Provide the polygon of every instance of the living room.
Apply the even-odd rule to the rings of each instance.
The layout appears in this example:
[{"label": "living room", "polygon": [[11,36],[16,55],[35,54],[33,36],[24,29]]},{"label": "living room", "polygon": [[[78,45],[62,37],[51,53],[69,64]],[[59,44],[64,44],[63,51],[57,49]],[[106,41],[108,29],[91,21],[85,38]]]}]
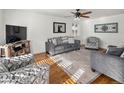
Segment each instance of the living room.
[{"label": "living room", "polygon": [[[124,68],[123,70],[124,63],[122,51],[123,45],[123,19],[124,13],[123,11],[124,7],[123,0],[59,0],[1,0],[0,3],[0,57],[0,92],[7,93],[11,92],[16,93],[28,92],[33,93],[37,92],[38,93],[42,92],[49,93],[53,92],[54,93],[58,92],[63,93],[83,93],[81,92],[90,93],[123,93],[124,90],[123,85],[124,80],[123,78]],[[78,13],[76,9],[80,9]],[[78,48],[80,43],[80,49]],[[89,14],[85,13],[88,12]]]},{"label": "living room", "polygon": [[[71,34],[70,29],[71,31],[71,23],[72,21],[68,19],[60,17],[58,17],[42,13],[38,13],[41,11],[39,10],[22,10],[24,9],[20,10],[10,10],[12,9],[8,10],[4,9],[2,10],[1,11],[1,19],[4,21],[1,21],[1,26],[5,26],[7,24],[15,25],[20,26],[26,26],[27,28],[27,40],[31,40],[32,42],[31,41],[32,45],[32,48],[31,46],[32,53],[36,53],[45,52],[45,42],[48,38],[56,36],[64,36],[69,35]],[[56,34],[53,33],[53,22],[65,22],[66,24],[66,31],[67,29],[66,33]],[[5,43],[5,36],[4,32],[2,30],[2,34],[4,37],[1,38],[1,44],[4,43]],[[42,10],[42,9],[40,10],[44,12],[46,10]],[[2,27],[3,30],[6,27]],[[49,9],[48,11],[50,11]]]},{"label": "living room", "polygon": [[[5,44],[5,31],[3,31],[1,30],[5,30],[5,25],[10,24],[12,25],[25,26],[27,27],[27,40],[31,40],[32,46],[32,53],[36,53],[45,52],[45,40],[46,42],[48,38],[60,36],[71,36],[73,35],[72,31],[72,27],[73,19],[70,18],[65,16],[60,16],[59,12],[59,10],[46,10],[41,9],[41,11],[39,10],[21,10],[7,9],[9,10],[4,9],[2,10],[1,8],[0,13],[1,23],[0,21],[1,31],[1,44]],[[114,10],[108,9],[110,10],[103,10],[107,14],[99,14],[96,12],[103,11],[101,10],[92,10],[95,11],[91,14],[91,18],[86,20],[86,17],[85,19],[81,19],[80,24],[79,23],[80,28],[76,37],[76,38],[80,39],[82,44],[84,44],[86,40],[87,37],[91,36],[95,36],[100,38],[101,40],[101,48],[107,48],[108,45],[116,45],[123,46],[123,24],[123,10]],[[118,22],[119,26],[118,27],[119,33],[103,33],[105,34],[99,33],[94,33],[94,26],[95,24],[110,23],[115,23],[113,22]],[[66,23],[66,33],[53,33],[53,22],[61,22]],[[67,9],[69,10],[61,10],[62,12],[60,13],[66,12],[70,13],[71,10]],[[57,15],[56,11],[58,12],[59,15]],[[48,12],[49,13],[44,13],[44,12]],[[52,13],[49,12],[53,11]],[[96,18],[94,16],[95,14]],[[114,41],[112,40],[113,38],[114,40]],[[39,13],[40,12],[42,13]],[[53,13],[55,14],[52,14]],[[41,41],[38,41],[39,40]],[[39,43],[40,42],[42,43]],[[36,45],[38,46],[35,46]]]},{"label": "living room", "polygon": [[[108,60],[116,60],[122,62],[117,65],[123,65],[122,61],[124,61],[123,58],[124,55],[122,55],[124,50],[123,39],[124,39],[123,34],[123,28],[124,20],[123,22],[124,13],[124,9],[89,9],[57,9],[0,9],[0,43],[1,47],[5,45],[9,45],[10,42],[7,42],[7,29],[12,29],[16,34],[22,31],[17,29],[25,28],[25,34],[23,34],[24,38],[21,40],[29,40],[30,44],[25,48],[30,48],[28,53],[22,54],[20,53],[16,53],[10,57],[17,59],[18,56],[21,56],[23,58],[28,58],[33,56],[35,57],[34,61],[40,65],[44,64],[43,67],[38,66],[43,69],[45,68],[46,73],[43,77],[43,80],[41,80],[41,76],[36,80],[32,76],[33,81],[23,81],[15,82],[14,80],[9,83],[20,83],[28,84],[33,83],[44,84],[94,84],[92,83],[99,84],[118,84],[124,82],[122,77],[123,71],[121,74],[117,74],[114,70],[114,75],[109,73],[113,73],[112,67],[107,66],[110,68],[105,68],[103,64],[103,69],[110,69],[107,74],[102,72],[99,68],[95,67],[98,61],[102,59],[94,59],[98,57],[104,59],[105,59],[104,55],[100,56],[94,52],[97,52],[95,51],[105,53],[106,50],[114,48],[116,51],[120,51],[117,59],[108,58]],[[16,64],[16,65],[8,70],[12,72],[11,73],[15,73],[15,68],[27,66],[30,62],[21,64],[20,62],[21,66]],[[88,45],[88,38],[91,38],[91,42],[96,39],[95,44],[99,44],[94,46],[94,44]],[[91,68],[90,65],[91,59],[94,63],[93,64],[94,69]],[[78,12],[84,14],[83,17],[77,16]],[[34,66],[28,66],[33,68],[34,70],[38,68]],[[53,48],[51,42],[53,42],[56,48]],[[24,47],[27,45],[23,42],[22,47]],[[11,42],[12,46],[13,46],[16,42]],[[1,55],[1,59],[6,56]],[[117,70],[117,72],[121,70],[124,68]],[[14,49],[18,51],[17,47]],[[12,53],[6,52],[10,55]],[[120,55],[123,57],[119,59]],[[59,30],[59,26],[57,25],[61,25]],[[117,55],[115,52],[113,55]],[[8,82],[3,82],[4,83],[8,83]],[[95,72],[91,70],[95,70]],[[30,55],[27,57],[28,54]],[[17,43],[18,45],[21,45]],[[13,27],[18,27],[16,28]],[[2,78],[1,81],[2,82]]]}]

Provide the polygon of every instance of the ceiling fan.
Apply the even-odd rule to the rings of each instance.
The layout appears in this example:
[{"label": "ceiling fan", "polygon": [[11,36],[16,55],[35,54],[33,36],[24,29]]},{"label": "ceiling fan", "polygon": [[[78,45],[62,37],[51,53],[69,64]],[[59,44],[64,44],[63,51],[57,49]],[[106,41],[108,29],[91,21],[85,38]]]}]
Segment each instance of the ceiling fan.
[{"label": "ceiling fan", "polygon": [[91,14],[93,12],[89,11],[85,12],[80,12],[80,9],[76,9],[76,12],[70,12],[75,15],[74,16],[77,18],[83,17],[85,18],[89,18],[91,17],[87,16],[87,14]]}]

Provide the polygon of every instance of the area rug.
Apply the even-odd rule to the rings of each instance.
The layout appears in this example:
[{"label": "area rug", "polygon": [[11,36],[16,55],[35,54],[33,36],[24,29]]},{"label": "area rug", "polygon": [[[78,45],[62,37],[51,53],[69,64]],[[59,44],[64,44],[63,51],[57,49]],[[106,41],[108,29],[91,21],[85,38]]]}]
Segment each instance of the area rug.
[{"label": "area rug", "polygon": [[87,50],[82,48],[82,49],[75,51],[65,53],[56,55],[54,56],[50,56],[51,60],[52,58],[57,65],[58,63],[58,67],[59,65],[71,78],[72,79],[76,81],[77,83],[82,84],[88,84],[92,82],[94,80],[99,76],[100,76],[100,73],[96,72],[92,72],[90,65],[90,56],[91,50]]}]

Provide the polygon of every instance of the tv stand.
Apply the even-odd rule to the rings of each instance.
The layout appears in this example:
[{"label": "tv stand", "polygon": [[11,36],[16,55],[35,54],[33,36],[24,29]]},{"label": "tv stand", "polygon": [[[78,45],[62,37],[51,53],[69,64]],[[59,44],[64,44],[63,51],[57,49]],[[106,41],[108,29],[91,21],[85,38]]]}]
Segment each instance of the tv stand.
[{"label": "tv stand", "polygon": [[3,57],[11,57],[18,56],[30,53],[30,41],[28,40],[23,40],[16,42],[7,44],[3,46],[0,46],[0,56]]}]

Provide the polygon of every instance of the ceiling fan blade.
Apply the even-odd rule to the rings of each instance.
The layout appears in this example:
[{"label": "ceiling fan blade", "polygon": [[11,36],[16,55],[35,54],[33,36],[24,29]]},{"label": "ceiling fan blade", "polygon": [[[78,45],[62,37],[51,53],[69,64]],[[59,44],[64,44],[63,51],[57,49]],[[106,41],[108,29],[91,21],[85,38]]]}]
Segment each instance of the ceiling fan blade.
[{"label": "ceiling fan blade", "polygon": [[79,17],[90,18],[89,16],[88,16],[81,16]]},{"label": "ceiling fan blade", "polygon": [[75,15],[77,13],[72,12],[71,13]]},{"label": "ceiling fan blade", "polygon": [[70,17],[74,17],[72,16],[63,16],[67,18]]},{"label": "ceiling fan blade", "polygon": [[93,12],[89,11],[87,12],[81,13],[81,15],[91,14]]}]

